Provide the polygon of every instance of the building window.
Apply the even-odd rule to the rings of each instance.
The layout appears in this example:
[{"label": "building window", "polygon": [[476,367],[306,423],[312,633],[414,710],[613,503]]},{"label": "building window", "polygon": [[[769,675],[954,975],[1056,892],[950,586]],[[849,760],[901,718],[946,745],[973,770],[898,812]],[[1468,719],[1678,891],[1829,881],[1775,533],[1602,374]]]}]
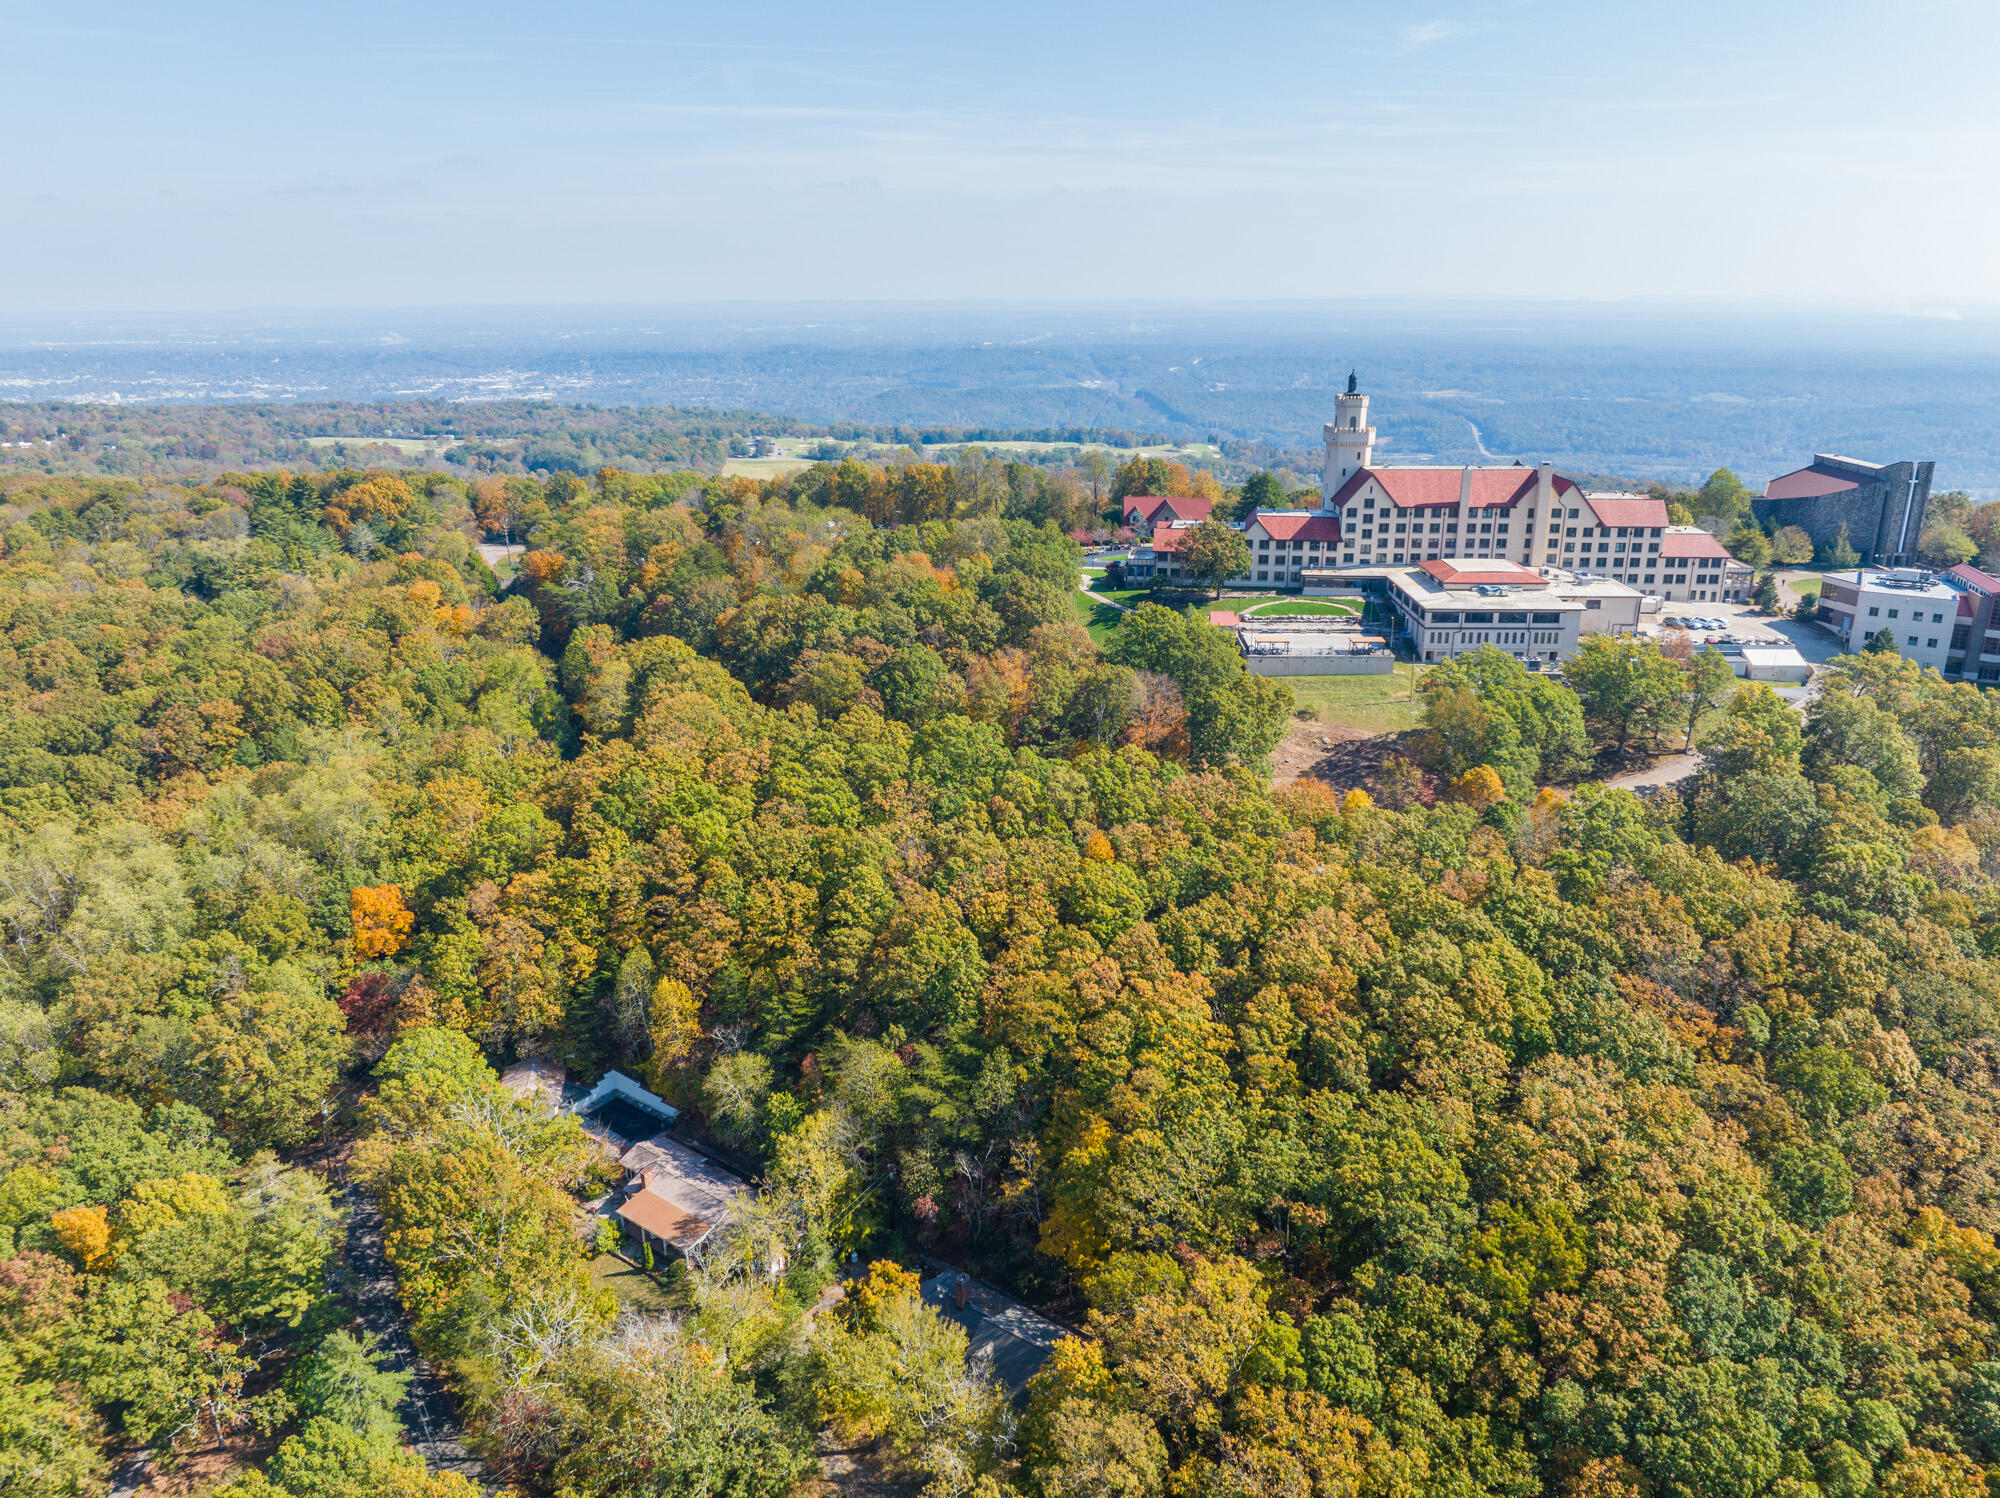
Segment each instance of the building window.
[{"label": "building window", "polygon": [[1869,617],[1877,617],[1880,613],[1879,607],[1875,606],[1871,606],[1868,611]]}]

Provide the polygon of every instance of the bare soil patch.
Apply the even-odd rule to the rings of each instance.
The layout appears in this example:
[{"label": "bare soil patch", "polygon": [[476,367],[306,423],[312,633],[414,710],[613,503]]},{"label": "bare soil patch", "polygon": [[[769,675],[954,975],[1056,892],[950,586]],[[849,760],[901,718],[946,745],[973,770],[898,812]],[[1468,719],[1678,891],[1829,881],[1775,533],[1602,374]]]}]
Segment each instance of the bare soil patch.
[{"label": "bare soil patch", "polygon": [[1273,755],[1273,786],[1281,786],[1303,778],[1316,778],[1339,792],[1360,788],[1374,794],[1380,789],[1381,774],[1391,759],[1408,756],[1403,734],[1369,734],[1337,724],[1310,721],[1293,723]]}]

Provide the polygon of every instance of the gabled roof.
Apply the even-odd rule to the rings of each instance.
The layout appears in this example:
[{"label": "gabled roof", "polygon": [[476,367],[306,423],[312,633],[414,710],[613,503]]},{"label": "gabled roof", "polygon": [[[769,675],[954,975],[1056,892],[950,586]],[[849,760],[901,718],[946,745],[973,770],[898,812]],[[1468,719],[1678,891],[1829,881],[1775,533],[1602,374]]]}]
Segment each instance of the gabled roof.
[{"label": "gabled roof", "polygon": [[2000,579],[1968,563],[1961,563],[1950,568],[1942,575],[1960,580],[1974,591],[1989,596],[2000,593]]},{"label": "gabled roof", "polygon": [[716,1225],[698,1217],[653,1191],[649,1182],[646,1187],[634,1193],[616,1209],[617,1215],[657,1238],[682,1251],[700,1242]]},{"label": "gabled roof", "polygon": [[1046,1360],[1058,1340],[1074,1334],[1069,1329],[960,1271],[948,1271],[922,1283],[920,1298],[942,1317],[955,1321],[968,1332],[967,1365],[984,1366],[1010,1395],[1017,1396]]},{"label": "gabled roof", "polygon": [[1245,530],[1253,526],[1260,528],[1274,539],[1289,540],[1299,539],[1338,542],[1340,535],[1340,524],[1336,517],[1308,512],[1281,512],[1259,511],[1246,522]]},{"label": "gabled roof", "polygon": [[[1329,507],[1342,505],[1373,480],[1399,509],[1458,505],[1468,469],[1456,467],[1363,467],[1350,476],[1327,501]],[[1502,507],[1513,504],[1534,490],[1539,470],[1520,465],[1470,468],[1470,505],[1474,507]],[[1554,474],[1553,484],[1558,494],[1578,490],[1573,480]]]},{"label": "gabled roof", "polygon": [[736,1198],[749,1192],[746,1182],[679,1142],[662,1135],[631,1146],[620,1158],[620,1165],[643,1180],[644,1189],[674,1204],[684,1212],[712,1223],[722,1220]]},{"label": "gabled roof", "polygon": [[1729,558],[1730,554],[1720,541],[1710,533],[1697,527],[1677,527],[1666,529],[1661,546],[1661,557],[1678,559],[1712,557]]},{"label": "gabled roof", "polygon": [[1774,500],[1814,497],[1846,491],[1859,487],[1860,480],[1816,461],[1811,465],[1773,479],[1766,487],[1764,498]]},{"label": "gabled roof", "polygon": [[1196,496],[1165,496],[1127,495],[1122,512],[1129,517],[1136,511],[1145,519],[1157,522],[1163,514],[1186,520],[1205,520],[1212,515],[1214,501]]},{"label": "gabled roof", "polygon": [[1596,494],[1585,492],[1584,501],[1597,517],[1600,524],[1613,527],[1663,528],[1668,524],[1668,509],[1666,501],[1648,495],[1630,494]]},{"label": "gabled roof", "polygon": [[1462,566],[1450,560],[1431,559],[1418,564],[1421,569],[1448,588],[1468,588],[1486,585],[1544,587],[1544,578],[1532,570],[1499,559],[1479,561]]}]

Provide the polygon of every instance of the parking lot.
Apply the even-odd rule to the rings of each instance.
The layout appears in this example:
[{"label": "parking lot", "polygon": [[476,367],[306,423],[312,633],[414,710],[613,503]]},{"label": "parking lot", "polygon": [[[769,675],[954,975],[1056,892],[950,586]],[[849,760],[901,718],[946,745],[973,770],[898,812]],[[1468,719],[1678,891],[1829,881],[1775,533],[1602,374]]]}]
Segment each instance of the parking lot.
[{"label": "parking lot", "polygon": [[[1699,643],[1713,638],[1719,643],[1730,640],[1740,644],[1791,645],[1809,662],[1818,665],[1844,652],[1844,647],[1830,629],[1784,617],[1768,618],[1749,605],[1705,603],[1666,603],[1657,614],[1643,616],[1639,632],[1656,636],[1670,618],[1684,620],[1691,638]],[[1697,625],[1694,620],[1715,621],[1714,625]]]}]

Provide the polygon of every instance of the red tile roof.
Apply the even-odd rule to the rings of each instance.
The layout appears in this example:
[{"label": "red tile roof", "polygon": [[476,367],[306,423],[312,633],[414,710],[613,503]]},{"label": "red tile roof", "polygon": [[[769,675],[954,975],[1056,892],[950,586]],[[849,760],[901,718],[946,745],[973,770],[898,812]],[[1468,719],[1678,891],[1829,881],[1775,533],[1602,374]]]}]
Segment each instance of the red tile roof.
[{"label": "red tile roof", "polygon": [[1170,552],[1177,550],[1180,540],[1192,532],[1193,526],[1177,529],[1167,525],[1162,525],[1153,532],[1149,545],[1155,553]]},{"label": "red tile roof", "polygon": [[1786,499],[1821,496],[1853,489],[1860,486],[1856,480],[1815,464],[1773,479],[1767,486],[1764,497],[1768,499]]},{"label": "red tile roof", "polygon": [[[1331,505],[1343,505],[1372,479],[1399,509],[1458,505],[1466,470],[1459,468],[1363,468],[1357,470],[1327,502]],[[1477,508],[1509,506],[1534,491],[1538,470],[1521,465],[1471,468],[1470,505]],[[1553,481],[1557,493],[1567,493],[1578,489],[1574,481],[1556,474]]]},{"label": "red tile roof", "polygon": [[1957,577],[1981,592],[1989,595],[2000,594],[2000,579],[1967,563],[1953,566],[1943,575]]},{"label": "red tile roof", "polygon": [[1503,560],[1482,560],[1462,566],[1450,560],[1432,559],[1419,564],[1420,568],[1446,587],[1465,588],[1486,585],[1541,586],[1544,581],[1538,573]]},{"label": "red tile roof", "polygon": [[1688,527],[1671,527],[1666,530],[1662,544],[1661,557],[1678,559],[1687,558],[1717,557],[1726,558],[1730,555],[1719,540],[1703,529]]},{"label": "red tile roof", "polygon": [[1667,503],[1663,500],[1647,496],[1608,495],[1596,496],[1585,494],[1585,502],[1598,518],[1598,523],[1606,526],[1660,528],[1668,524]]},{"label": "red tile roof", "polygon": [[1274,539],[1287,540],[1299,539],[1338,542],[1340,535],[1340,524],[1336,517],[1322,515],[1291,513],[1257,512],[1251,521]]},{"label": "red tile roof", "polygon": [[1174,518],[1200,521],[1210,518],[1213,510],[1213,500],[1197,497],[1128,495],[1125,501],[1124,513],[1129,519],[1136,510],[1143,519],[1157,523],[1163,518]]}]

